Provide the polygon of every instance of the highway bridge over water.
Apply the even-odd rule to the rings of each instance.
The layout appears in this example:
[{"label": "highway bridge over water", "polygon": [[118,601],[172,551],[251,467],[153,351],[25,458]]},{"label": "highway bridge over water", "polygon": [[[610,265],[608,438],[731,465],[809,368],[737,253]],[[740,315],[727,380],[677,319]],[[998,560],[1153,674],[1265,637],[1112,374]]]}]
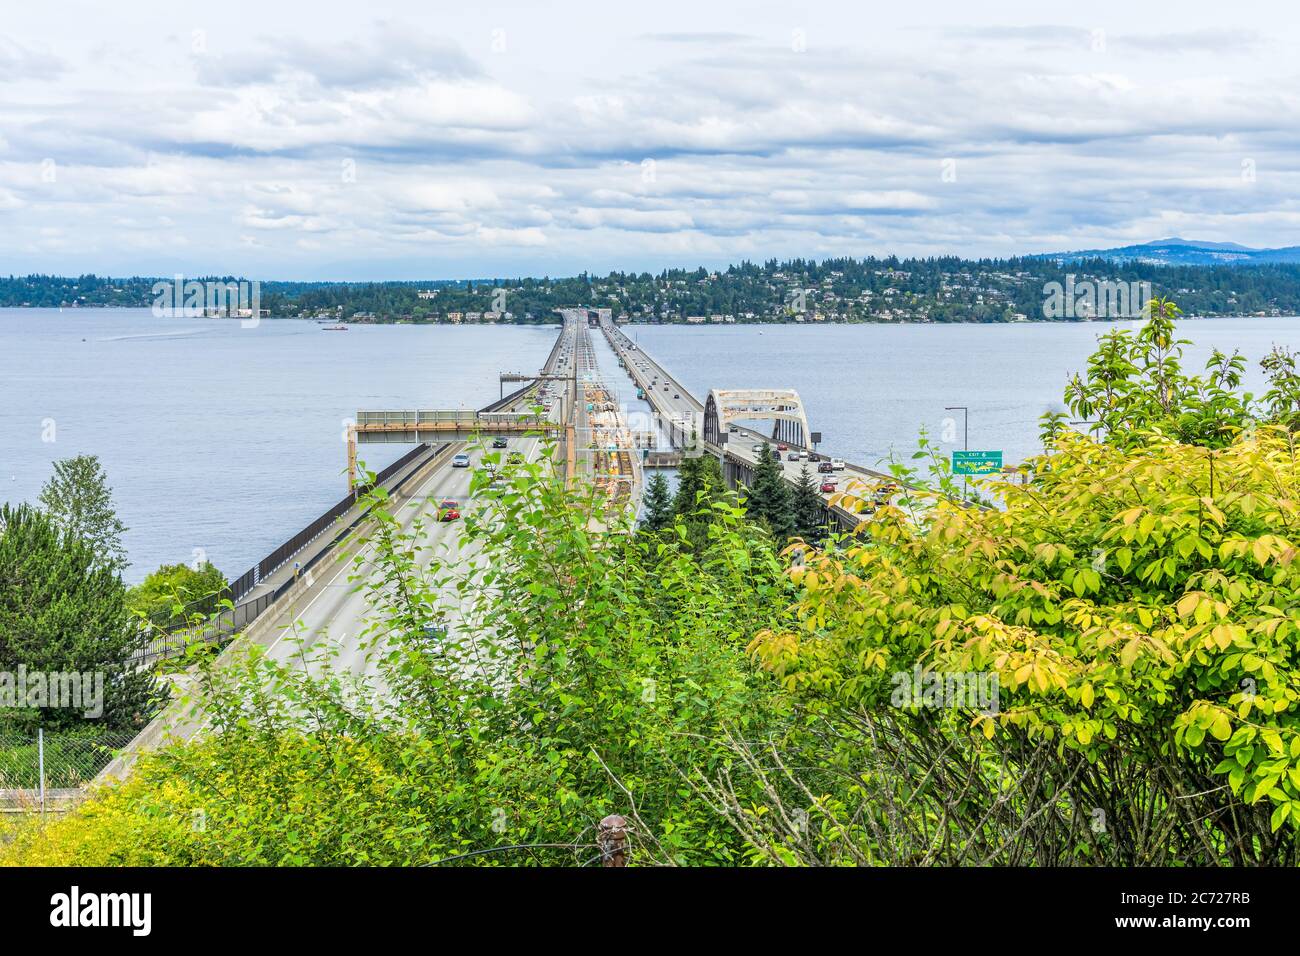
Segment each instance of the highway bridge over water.
[{"label": "highway bridge over water", "polygon": [[[474,562],[475,550],[461,547],[461,522],[437,520],[440,503],[453,499],[462,511],[492,505],[471,496],[471,477],[481,461],[457,468],[456,455],[480,456],[483,443],[502,437],[508,444],[499,454],[539,461],[549,437],[556,442],[555,461],[546,464],[561,469],[570,481],[590,481],[604,492],[614,510],[639,507],[642,459],[656,456],[718,454],[727,480],[734,485],[750,483],[757,460],[754,444],[782,442],[797,450],[809,448],[817,440],[794,390],[712,391],[703,403],[609,321],[598,322],[587,309],[562,310],[563,325],[546,361],[538,373],[502,374],[502,380],[522,385],[478,412],[419,409],[359,410],[348,436],[349,496],[233,582],[229,596],[233,604],[199,634],[163,635],[140,663],[176,653],[196,637],[217,641],[238,634],[223,652],[222,663],[253,646],[280,664],[379,680],[378,649],[368,635],[375,613],[367,593],[380,577],[367,538],[376,525],[364,501],[365,480],[358,467],[359,445],[390,442],[417,443],[415,448],[375,477],[403,534],[421,527],[421,561]],[[205,720],[187,701],[170,705],[99,775],[101,780],[127,774],[138,752],[201,733]],[[600,367],[590,331],[597,328],[659,418],[652,429],[634,427],[605,374],[618,371]],[[828,517],[841,528],[853,529],[861,518],[827,503]],[[449,587],[443,598],[453,628],[461,609],[460,595]],[[846,474],[869,481],[888,477],[851,464]],[[782,459],[785,478],[794,483],[804,463]],[[755,430],[755,420],[772,422],[771,433]],[[185,690],[186,676],[178,676],[178,690]]]},{"label": "highway bridge over water", "polygon": [[[793,388],[748,389],[712,389],[703,403],[610,320],[600,320],[600,327],[624,369],[654,411],[669,442],[683,454],[707,453],[720,457],[724,477],[732,487],[752,484],[761,446],[766,443],[772,451],[783,445],[797,452],[810,452],[828,460],[833,456],[819,451],[821,434],[812,429],[798,394]],[[854,482],[866,487],[892,480],[890,475],[847,461],[843,469],[827,475],[817,473],[816,466],[805,459],[792,460],[782,452],[779,465],[788,483],[795,484],[806,464],[813,471],[819,489],[824,478],[835,478],[836,491],[820,491],[830,520],[839,530],[852,531],[863,517],[831,504],[830,499]],[[761,422],[771,423],[769,431],[760,431],[755,425]]]}]

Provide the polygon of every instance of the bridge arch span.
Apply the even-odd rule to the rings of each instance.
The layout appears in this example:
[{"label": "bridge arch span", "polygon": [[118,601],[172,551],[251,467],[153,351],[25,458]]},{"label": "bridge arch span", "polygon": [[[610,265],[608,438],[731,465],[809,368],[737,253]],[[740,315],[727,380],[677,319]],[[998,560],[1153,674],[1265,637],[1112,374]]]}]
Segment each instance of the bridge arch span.
[{"label": "bridge arch span", "polygon": [[704,419],[704,441],[717,445],[721,444],[721,437],[733,422],[755,420],[773,422],[772,437],[774,441],[801,447],[809,447],[812,433],[801,400],[794,389],[739,389],[721,390],[710,390],[705,406]]}]

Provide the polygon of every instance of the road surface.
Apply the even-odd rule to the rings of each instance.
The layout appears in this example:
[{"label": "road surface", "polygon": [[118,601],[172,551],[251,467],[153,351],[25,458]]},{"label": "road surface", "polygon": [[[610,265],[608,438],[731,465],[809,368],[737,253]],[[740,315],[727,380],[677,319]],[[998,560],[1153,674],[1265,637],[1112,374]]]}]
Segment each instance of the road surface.
[{"label": "road surface", "polygon": [[[271,660],[319,675],[327,669],[339,675],[368,678],[382,691],[378,665],[384,649],[366,636],[368,627],[377,619],[369,591],[383,580],[374,561],[374,545],[365,540],[366,525],[352,541],[304,575],[300,584],[257,620],[222,653],[222,665],[259,644]],[[407,533],[423,518],[419,560],[426,566],[438,556],[457,563],[462,571],[474,558],[474,551],[460,548],[461,521],[435,521],[440,501],[449,498],[458,501],[462,511],[491,505],[486,500],[470,497],[470,482],[484,452],[470,449],[467,442],[453,442],[389,500],[387,507]],[[169,739],[187,739],[203,732],[204,722],[188,703],[177,701],[164,710],[100,775],[99,780],[124,777],[139,751],[157,748]],[[575,327],[567,324],[544,372],[567,375],[573,369]],[[521,452],[527,460],[536,460],[544,445],[540,437],[510,435],[507,448],[494,451],[504,460],[510,452]],[[441,595],[448,606],[448,625],[455,628],[459,609],[458,596],[448,589]],[[471,455],[471,468],[452,467],[453,456],[463,452]],[[529,393],[513,406],[523,410],[538,399]],[[550,415],[557,420],[565,403],[555,402]],[[177,683],[185,690],[184,676]]]}]

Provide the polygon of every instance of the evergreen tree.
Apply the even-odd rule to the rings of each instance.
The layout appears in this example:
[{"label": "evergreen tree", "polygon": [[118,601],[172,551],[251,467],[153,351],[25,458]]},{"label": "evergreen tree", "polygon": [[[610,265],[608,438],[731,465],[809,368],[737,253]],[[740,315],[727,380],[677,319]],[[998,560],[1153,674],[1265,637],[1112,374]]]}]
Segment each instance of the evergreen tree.
[{"label": "evergreen tree", "polygon": [[[108,728],[138,727],[153,713],[160,695],[153,675],[132,665],[129,660],[144,638],[127,611],[125,586],[117,572],[102,565],[101,557],[85,539],[61,530],[48,515],[27,505],[0,507],[0,671],[15,673],[22,664],[28,672],[103,673],[103,712],[96,721]],[[77,725],[86,719],[85,708],[56,708],[43,701],[40,709],[20,706],[5,713],[6,722],[25,729]]]},{"label": "evergreen tree", "polygon": [[826,520],[824,508],[824,502],[820,496],[817,482],[805,461],[801,469],[800,474],[792,491],[792,508],[796,535],[811,543],[820,542],[826,535]]},{"label": "evergreen tree", "polygon": [[98,565],[114,572],[124,570],[127,564],[126,553],[121,541],[122,534],[127,530],[116,514],[106,476],[96,455],[83,455],[54,462],[54,474],[41,490],[39,500],[48,515],[60,529],[85,541],[93,550]]},{"label": "evergreen tree", "polygon": [[717,501],[727,496],[728,492],[721,468],[720,459],[710,454],[702,454],[699,459],[699,467],[703,485],[709,502]]},{"label": "evergreen tree", "polygon": [[649,532],[657,532],[668,526],[672,522],[674,515],[674,504],[667,481],[661,472],[655,472],[647,483],[642,521],[642,527]]},{"label": "evergreen tree", "polygon": [[[690,517],[723,494],[725,490],[725,484],[717,458],[709,454],[684,457],[679,470],[678,488],[674,501],[674,511],[678,516]],[[704,498],[699,497],[703,492]]]},{"label": "evergreen tree", "polygon": [[796,533],[796,526],[791,489],[784,479],[781,468],[775,459],[768,444],[764,442],[759,462],[756,466],[752,485],[748,490],[746,509],[751,516],[764,522],[778,541],[783,541]]},{"label": "evergreen tree", "polygon": [[703,552],[709,545],[709,529],[713,520],[711,505],[728,495],[718,459],[710,454],[685,457],[680,468],[677,494],[674,500],[675,514],[684,520],[688,540],[693,550],[698,553]]}]

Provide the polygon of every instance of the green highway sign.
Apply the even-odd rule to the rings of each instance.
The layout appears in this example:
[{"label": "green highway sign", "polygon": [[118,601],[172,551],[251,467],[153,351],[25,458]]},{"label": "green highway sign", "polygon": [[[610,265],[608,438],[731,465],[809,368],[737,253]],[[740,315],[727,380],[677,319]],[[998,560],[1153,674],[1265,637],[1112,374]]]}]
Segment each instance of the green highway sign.
[{"label": "green highway sign", "polygon": [[1000,472],[1003,466],[1003,453],[1000,449],[996,451],[952,451],[952,471],[954,475],[963,476],[975,476],[992,474]]}]

